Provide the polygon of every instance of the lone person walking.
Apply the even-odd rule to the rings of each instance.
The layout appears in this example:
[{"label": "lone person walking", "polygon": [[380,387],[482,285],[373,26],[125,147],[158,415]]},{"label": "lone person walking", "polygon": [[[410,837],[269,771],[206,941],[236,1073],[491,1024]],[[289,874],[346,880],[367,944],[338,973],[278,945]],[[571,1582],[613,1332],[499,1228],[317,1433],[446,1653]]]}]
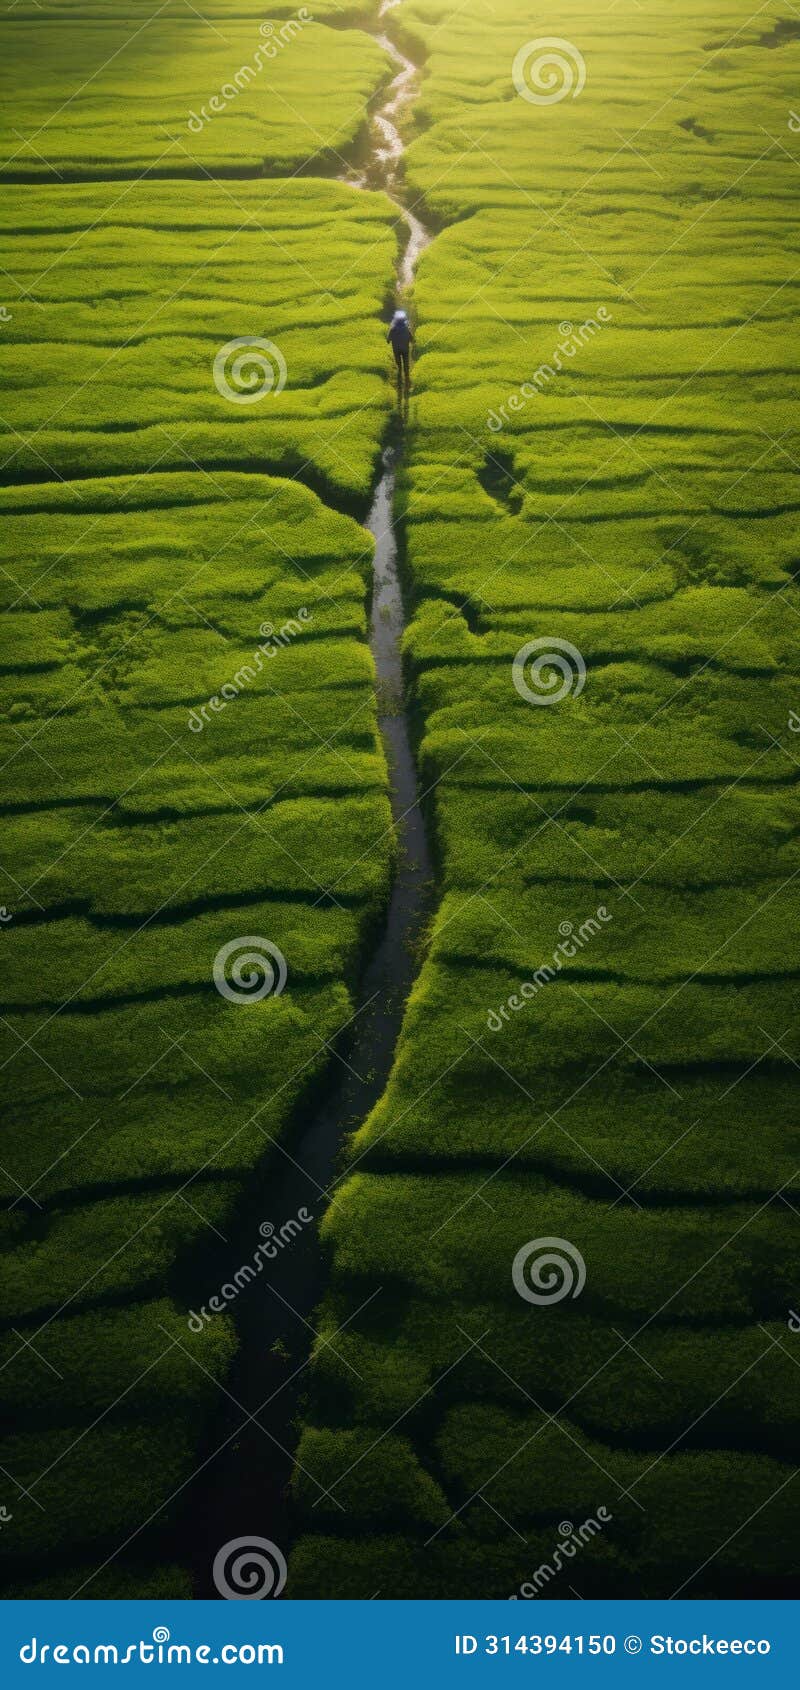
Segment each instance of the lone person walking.
[{"label": "lone person walking", "polygon": [[406,311],[398,308],[394,314],[386,338],[392,348],[397,369],[398,390],[404,387],[407,393],[410,386],[410,349],[413,344],[413,337]]}]

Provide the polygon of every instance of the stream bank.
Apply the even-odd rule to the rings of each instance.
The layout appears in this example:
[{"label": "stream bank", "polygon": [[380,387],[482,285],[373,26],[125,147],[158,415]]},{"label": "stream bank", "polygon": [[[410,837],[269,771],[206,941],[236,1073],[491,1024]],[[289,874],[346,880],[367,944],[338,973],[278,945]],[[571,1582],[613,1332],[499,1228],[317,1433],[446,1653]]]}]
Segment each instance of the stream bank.
[{"label": "stream bank", "polygon": [[[375,1106],[386,1087],[433,900],[433,869],[420,805],[402,683],[401,644],[405,623],[394,516],[395,483],[403,449],[402,415],[391,426],[366,527],[375,541],[369,641],[376,671],[380,731],[388,763],[391,806],[397,841],[397,860],[385,920],[360,980],[357,1005],[345,1044],[333,1053],[323,1095],[308,1112],[308,1126],[286,1146],[278,1145],[237,1215],[236,1236],[204,1261],[203,1283],[219,1285],[231,1280],[267,1239],[275,1243],[268,1269],[231,1306],[240,1348],[226,1390],[226,1408],[214,1427],[208,1456],[194,1483],[177,1529],[176,1556],[191,1563],[195,1596],[217,1597],[212,1577],[213,1560],[223,1544],[266,1537],[287,1555],[292,1534],[289,1486],[299,1434],[298,1419],[314,1335],[313,1315],[325,1291],[325,1263],[318,1227],[339,1172],[345,1141]],[[399,122],[416,89],[419,70],[385,32],[385,18],[400,0],[383,0],[374,37],[399,67],[370,123],[371,151],[364,169],[343,177],[354,189],[381,188],[393,202],[408,232],[397,262],[396,289],[400,298],[411,284],[420,254],[433,237],[420,218],[404,204],[398,181],[404,151]]]}]

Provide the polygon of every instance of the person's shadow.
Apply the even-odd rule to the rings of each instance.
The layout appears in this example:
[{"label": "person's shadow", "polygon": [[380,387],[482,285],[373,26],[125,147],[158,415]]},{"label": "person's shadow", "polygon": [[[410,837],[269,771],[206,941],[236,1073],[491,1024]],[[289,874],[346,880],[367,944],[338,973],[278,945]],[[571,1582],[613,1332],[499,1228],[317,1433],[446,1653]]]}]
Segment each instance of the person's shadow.
[{"label": "person's shadow", "polygon": [[410,389],[410,371],[404,376],[402,367],[398,367],[397,374],[397,402],[400,418],[403,423],[408,422]]}]

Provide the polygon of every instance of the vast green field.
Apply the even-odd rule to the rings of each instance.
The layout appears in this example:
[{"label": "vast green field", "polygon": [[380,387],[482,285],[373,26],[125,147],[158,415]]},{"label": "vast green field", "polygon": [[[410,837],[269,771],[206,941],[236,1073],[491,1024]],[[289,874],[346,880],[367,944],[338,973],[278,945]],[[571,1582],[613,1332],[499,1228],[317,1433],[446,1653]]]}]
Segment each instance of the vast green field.
[{"label": "vast green field", "polygon": [[552,27],[515,0],[420,0],[402,0],[381,22],[421,71],[403,120],[405,194],[431,234],[412,288],[417,351],[406,428],[398,427],[384,337],[403,219],[380,186],[358,191],[374,110],[393,70],[370,3],[266,12],[252,0],[191,7],[62,3],[4,14],[3,279],[3,809],[3,1253],[7,1290],[0,1362],[7,1524],[0,1538],[5,1589],[13,1595],[199,1595],[186,1521],[199,1485],[213,1485],[221,1417],[251,1341],[237,1305],[192,1331],[187,1316],[219,1285],[218,1244],[249,1260],[248,1204],[280,1224],[281,1175],[336,1086],[407,840],[369,628],[374,540],[364,525],[387,439],[400,448],[395,508],[405,606],[405,710],[436,873],[436,897],[386,1087],[364,1119],[343,1114],[331,1196],[315,1187],[325,1256],[319,1308],[291,1365],[292,1449],[263,1437],[241,1532],[275,1535],[258,1499],[294,1459],[285,1539],[289,1597],[748,1596],[796,1594],[797,1283],[800,841],[797,333],[800,27],[779,2],[564,0],[557,64],[540,47]]},{"label": "vast green field", "polygon": [[[270,100],[246,90],[230,127],[220,112],[194,151],[193,181],[153,181],[159,134],[244,58],[264,12],[240,7],[228,44],[186,14],[134,28],[108,5],[92,24],[8,17],[2,27],[13,75],[11,126],[40,135],[53,169],[3,192],[9,294],[3,415],[5,785],[3,1061],[10,1094],[2,1150],[7,1311],[0,1381],[13,1430],[2,1446],[12,1519],[0,1547],[11,1592],[73,1594],[191,1594],[188,1565],[175,1563],[171,1536],[222,1398],[237,1342],[228,1312],[189,1337],[186,1310],[216,1288],[208,1257],[258,1171],[265,1215],[281,1145],[308,1119],[358,1001],[359,978],[385,904],[394,847],[365,618],[373,542],[362,526],[390,399],[371,327],[392,283],[396,213],[382,197],[286,172],[312,160],[312,110],[325,126],[324,147],[352,142],[366,99],[385,75],[384,56],[362,32],[336,33],[337,83],[321,114],[332,46],[323,24],[285,48],[280,77],[296,55],[302,83],[271,80]],[[230,355],[212,380],[218,348],[247,334],[266,338],[273,386],[260,404],[231,402],[223,386],[248,393]],[[263,955],[246,1004],[214,988],[213,961],[229,945],[232,956]],[[212,181],[207,168],[223,162],[234,172],[259,165],[272,180]],[[260,994],[276,964],[264,941],[286,959],[286,985]],[[56,180],[69,172],[128,176],[126,182]],[[346,368],[337,350],[343,332],[353,344]]]},{"label": "vast green field", "polygon": [[[421,354],[402,501],[407,586],[414,612],[405,645],[408,680],[443,894],[386,1093],[354,1140],[352,1168],[324,1222],[333,1268],[322,1338],[381,1288],[332,1353],[321,1342],[301,1459],[330,1489],[329,1501],[297,1474],[306,1532],[294,1557],[294,1593],[305,1595],[730,1595],[795,1590],[799,1564],[789,1546],[797,1424],[796,1356],[788,1319],[796,1276],[797,1107],[797,758],[789,722],[798,697],[797,489],[797,140],[788,126],[799,51],[775,7],[671,5],[666,35],[662,6],[568,4],[557,26],[584,58],[585,88],[546,106],[515,95],[511,62],[534,29],[509,0],[495,9],[490,34],[478,0],[449,28],[444,4],[411,0],[401,11],[403,37],[426,65],[407,164],[410,186],[444,228],[421,261],[415,296]],[[576,647],[562,701],[541,709],[514,688],[511,666],[528,641]],[[555,1240],[564,1295],[542,1307],[516,1294],[511,1269],[518,1250]],[[583,1546],[552,1555],[600,1506],[612,1519]],[[570,1297],[567,1241],[585,1263],[585,1288]]]}]

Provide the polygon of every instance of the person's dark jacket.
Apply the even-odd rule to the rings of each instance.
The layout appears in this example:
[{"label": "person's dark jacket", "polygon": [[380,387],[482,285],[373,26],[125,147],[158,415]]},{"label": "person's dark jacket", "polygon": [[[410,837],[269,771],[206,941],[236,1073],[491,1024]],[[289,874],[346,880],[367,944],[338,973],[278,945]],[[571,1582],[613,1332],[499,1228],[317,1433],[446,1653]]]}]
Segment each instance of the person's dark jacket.
[{"label": "person's dark jacket", "polygon": [[392,322],[386,337],[395,352],[407,352],[412,342],[413,338],[408,320],[403,317]]}]

